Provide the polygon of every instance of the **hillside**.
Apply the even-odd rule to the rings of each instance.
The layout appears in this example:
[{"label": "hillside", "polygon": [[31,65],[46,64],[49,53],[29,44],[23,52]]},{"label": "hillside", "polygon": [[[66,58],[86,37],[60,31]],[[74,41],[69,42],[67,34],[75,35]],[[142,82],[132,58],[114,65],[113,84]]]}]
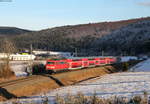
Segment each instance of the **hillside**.
[{"label": "hillside", "polygon": [[[112,44],[118,44],[116,43],[120,41],[112,42],[108,42],[111,43],[107,45],[108,41],[109,40],[105,39],[104,38],[108,36],[109,38],[111,35],[111,33],[114,37],[114,39],[120,38],[116,35],[116,36],[113,34],[119,34],[115,31],[119,31],[120,29],[127,28],[128,28],[129,25],[129,30],[132,31],[134,24],[144,21],[150,21],[150,17],[146,17],[148,18],[143,18],[127,20],[112,22],[93,23],[77,25],[70,26],[54,27],[56,28],[46,29],[41,31],[31,32],[25,33],[21,35],[17,35],[12,37],[7,37],[13,40],[16,44],[16,45],[19,49],[26,48],[26,49],[30,47],[30,44],[32,44],[34,49],[40,49],[58,51],[67,51],[74,52],[75,48],[78,50],[79,55],[100,55],[100,53],[103,49],[104,50],[112,55],[112,51],[114,54],[121,53],[122,53],[122,49],[123,48],[119,49],[120,42],[119,44],[116,48],[120,50],[118,52],[114,51],[114,47],[112,47]],[[128,35],[135,35],[135,33],[125,32],[126,34],[123,33],[126,38],[126,41],[125,41],[120,40],[123,42],[127,42],[128,44]],[[143,24],[141,24],[141,29],[139,26],[138,30],[139,29],[138,31],[144,31],[142,27],[143,27]],[[130,51],[129,47],[126,48]],[[148,28],[147,31],[149,31]],[[104,42],[103,39],[105,40]]]},{"label": "hillside", "polygon": [[105,52],[109,54],[110,53],[115,53],[119,54],[132,55],[144,53],[146,54],[149,53],[150,49],[150,20],[144,20],[146,21],[141,21],[137,23],[131,24],[125,27],[123,27],[119,29],[114,31],[110,34],[106,36],[104,36],[95,41],[93,45],[99,46],[103,47],[101,49],[105,51]]},{"label": "hillside", "polygon": [[32,31],[27,30],[14,27],[0,27],[0,35],[6,36],[7,35],[11,36],[14,35],[18,35],[30,32]]}]

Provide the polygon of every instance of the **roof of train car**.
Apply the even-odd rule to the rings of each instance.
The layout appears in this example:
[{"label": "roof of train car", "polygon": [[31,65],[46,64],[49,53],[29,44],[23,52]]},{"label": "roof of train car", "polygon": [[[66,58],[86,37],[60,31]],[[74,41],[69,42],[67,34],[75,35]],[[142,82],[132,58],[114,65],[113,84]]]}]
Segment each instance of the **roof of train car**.
[{"label": "roof of train car", "polygon": [[106,58],[110,57],[113,58],[115,56],[93,56],[91,57],[69,57],[66,59],[78,59],[87,58],[91,59],[92,58]]},{"label": "roof of train car", "polygon": [[109,57],[114,58],[116,57],[113,56],[95,56],[91,57],[73,57],[63,58],[57,59],[59,58],[54,59],[56,58],[52,59],[48,59],[50,60],[59,61],[60,60],[73,59],[81,59],[86,58],[90,59],[95,58],[111,58]]}]

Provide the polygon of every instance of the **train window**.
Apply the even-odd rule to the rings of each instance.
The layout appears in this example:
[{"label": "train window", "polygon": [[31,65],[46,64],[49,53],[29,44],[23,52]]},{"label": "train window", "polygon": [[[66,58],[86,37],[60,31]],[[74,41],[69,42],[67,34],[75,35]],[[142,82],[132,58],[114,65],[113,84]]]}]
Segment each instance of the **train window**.
[{"label": "train window", "polygon": [[47,64],[55,64],[55,62],[47,62]]},{"label": "train window", "polygon": [[73,59],[73,61],[81,61],[81,59]]},{"label": "train window", "polygon": [[58,62],[61,64],[65,64],[65,62]]},{"label": "train window", "polygon": [[95,60],[91,58],[91,59],[88,60]]},{"label": "train window", "polygon": [[66,64],[66,62],[58,62],[55,64]]}]

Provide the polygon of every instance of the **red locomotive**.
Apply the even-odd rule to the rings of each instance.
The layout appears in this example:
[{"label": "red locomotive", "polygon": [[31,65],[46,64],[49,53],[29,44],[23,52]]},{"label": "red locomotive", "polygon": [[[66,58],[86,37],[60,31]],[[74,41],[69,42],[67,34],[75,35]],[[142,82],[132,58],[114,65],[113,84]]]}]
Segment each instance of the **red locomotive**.
[{"label": "red locomotive", "polygon": [[85,57],[83,58],[77,57],[75,58],[66,59],[60,60],[47,60],[46,67],[46,71],[55,72],[62,70],[70,70],[82,68],[89,67],[99,66],[102,65],[111,64],[116,62],[116,58],[114,57]]}]

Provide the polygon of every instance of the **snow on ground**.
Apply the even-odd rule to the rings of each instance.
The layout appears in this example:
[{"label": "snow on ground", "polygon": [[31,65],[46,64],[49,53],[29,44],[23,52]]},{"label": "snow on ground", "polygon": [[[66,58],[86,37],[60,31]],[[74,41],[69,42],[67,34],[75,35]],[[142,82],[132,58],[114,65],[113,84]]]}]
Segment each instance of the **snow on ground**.
[{"label": "snow on ground", "polygon": [[[12,70],[15,74],[15,75],[19,77],[20,76],[27,76],[27,72],[26,71],[27,67],[29,67],[30,63],[30,61],[11,61],[10,64],[10,66]],[[34,63],[40,63],[44,64],[47,62],[45,61],[41,61],[43,60],[39,61],[34,61]]]},{"label": "snow on ground", "polygon": [[53,90],[48,93],[35,96],[23,99],[18,99],[19,102],[28,103],[34,102],[35,103],[43,101],[43,99],[47,96],[49,100],[50,101],[54,101],[56,95],[63,96],[63,97],[69,94],[71,95],[75,95],[79,93],[89,96],[93,95],[95,92],[98,97],[107,98],[114,96],[131,97],[135,95],[143,95],[144,91],[150,93],[150,72],[126,72],[124,73],[118,73],[106,75],[102,77],[100,77],[90,80],[79,83],[75,85],[64,87]]},{"label": "snow on ground", "polygon": [[98,78],[92,81],[88,81],[77,84],[78,85],[70,86],[54,90],[47,94],[49,96],[55,96],[57,94],[63,96],[67,95],[69,93],[73,94],[73,95],[78,93],[80,92],[89,96],[94,94],[92,93],[96,92],[97,95],[101,97],[105,97],[106,98],[114,95],[121,96],[119,95],[128,97],[133,95],[136,94],[142,94],[144,90],[150,92],[150,81],[149,76],[150,78],[150,73],[142,73],[144,72],[138,73],[139,72],[135,73],[129,72],[127,73],[119,73],[115,74],[107,75],[101,78]]},{"label": "snow on ground", "polygon": [[27,73],[25,72],[28,65],[29,64],[22,63],[20,64],[14,64],[10,65],[10,66],[12,70],[15,74],[17,76],[27,76]]},{"label": "snow on ground", "polygon": [[122,56],[121,58],[121,62],[126,62],[132,60],[138,60],[138,57],[134,56]]},{"label": "snow on ground", "polygon": [[137,72],[150,72],[150,59],[148,59],[146,60],[141,62],[129,69],[132,71]]}]

